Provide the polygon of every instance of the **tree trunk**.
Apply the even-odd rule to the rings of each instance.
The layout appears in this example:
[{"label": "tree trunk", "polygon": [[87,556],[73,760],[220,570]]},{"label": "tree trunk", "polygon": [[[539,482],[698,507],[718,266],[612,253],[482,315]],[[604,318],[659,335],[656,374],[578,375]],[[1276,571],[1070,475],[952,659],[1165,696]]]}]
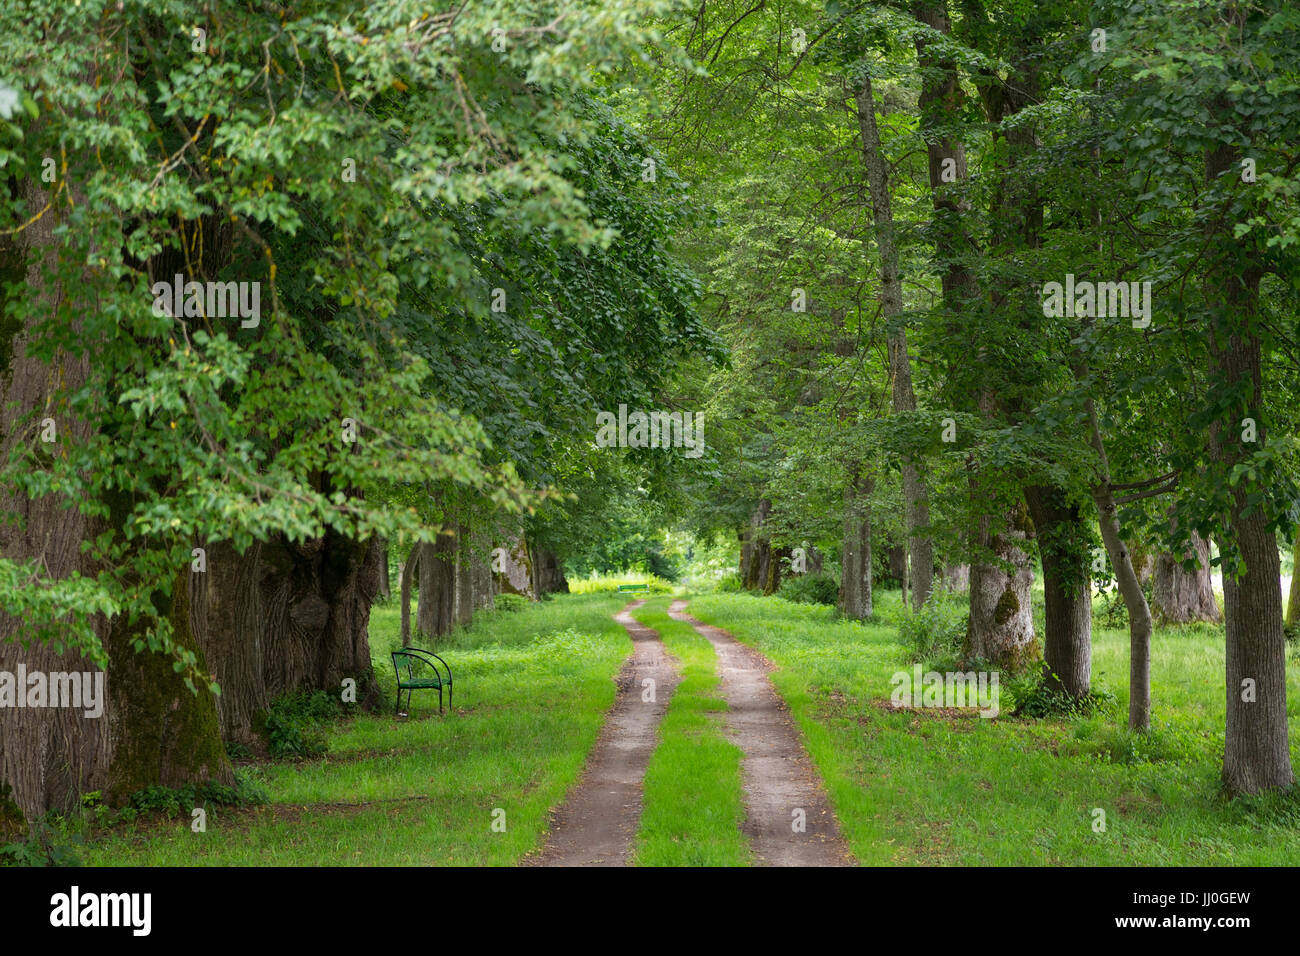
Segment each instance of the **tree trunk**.
[{"label": "tree trunk", "polygon": [[1063,489],[1041,486],[1025,487],[1025,497],[1034,526],[1042,562],[1045,594],[1045,622],[1044,659],[1047,686],[1076,699],[1086,697],[1090,690],[1091,664],[1091,592],[1089,538],[1077,506],[1069,503]]},{"label": "tree trunk", "polygon": [[[915,411],[916,407],[903,313],[902,287],[887,168],[876,121],[870,73],[864,75],[855,96],[864,163],[871,200],[876,242],[880,257],[882,314],[888,326],[887,340],[892,388],[892,403],[895,414]],[[919,466],[910,454],[902,460],[903,485],[914,608],[919,609],[928,598],[933,586],[934,564],[932,543],[929,538],[928,490]]]},{"label": "tree trunk", "polygon": [[[1250,483],[1245,480],[1232,489],[1228,524],[1233,542],[1245,568],[1239,577],[1226,569],[1223,577],[1226,663],[1226,718],[1223,781],[1230,794],[1245,794],[1290,787],[1294,780],[1289,749],[1286,695],[1286,654],[1277,541],[1264,509],[1249,504]],[[1267,444],[1262,378],[1262,348],[1256,329],[1260,277],[1259,258],[1246,254],[1229,236],[1217,237],[1220,250],[1214,260],[1223,264],[1206,282],[1207,301],[1220,307],[1209,325],[1210,386],[1225,396],[1245,391],[1245,407],[1233,408],[1231,418],[1211,423],[1209,450],[1225,471]],[[1238,150],[1224,145],[1206,153],[1206,178],[1211,184],[1238,167]],[[1252,417],[1256,423],[1256,442],[1248,449],[1238,438],[1241,418]],[[1222,115],[1230,108],[1222,96],[1217,104]]]},{"label": "tree trunk", "polygon": [[292,543],[279,534],[263,546],[262,555],[266,571],[262,579],[262,598],[266,616],[263,632],[263,668],[268,699],[302,689],[339,693],[344,676],[358,680],[358,702],[373,703],[376,699],[368,637],[369,612],[377,591],[377,567],[379,549],[374,542],[354,542],[331,531],[321,538]]},{"label": "tree trunk", "polygon": [[[234,786],[234,772],[223,748],[215,700],[206,686],[198,685],[196,695],[187,688],[181,675],[174,671],[170,657],[134,649],[133,642],[141,638],[145,623],[131,624],[119,617],[112,622],[107,641],[111,664],[108,691],[112,704],[110,725],[114,744],[105,797],[108,804],[122,806],[133,793],[151,786],[178,787],[188,784],[212,782]],[[169,615],[176,645],[196,653],[200,670],[205,668],[203,652],[192,631],[190,609],[191,568],[187,565],[178,572],[174,581]]]},{"label": "tree trunk", "polygon": [[838,605],[845,617],[861,621],[869,620],[873,613],[871,536],[869,499],[871,484],[870,479],[862,479],[854,468],[844,492],[842,575]]},{"label": "tree trunk", "polygon": [[474,609],[471,568],[472,555],[469,528],[463,524],[457,524],[457,531],[454,574],[455,586],[455,600],[453,610],[453,619],[456,625],[466,626],[471,622]]},{"label": "tree trunk", "polygon": [[411,634],[410,613],[411,595],[414,575],[418,566],[422,546],[421,542],[416,542],[412,547],[407,559],[403,564],[400,579],[401,625],[401,641],[402,647],[411,647]]},{"label": "tree trunk", "polygon": [[492,551],[495,535],[484,527],[478,527],[470,533],[473,544],[471,559],[471,574],[474,610],[493,607],[495,595],[497,593],[495,577],[492,570]]},{"label": "tree trunk", "polygon": [[907,552],[905,546],[892,545],[887,549],[887,553],[890,572],[890,576],[901,588],[906,577],[907,565]]},{"label": "tree trunk", "polygon": [[262,628],[265,619],[260,579],[262,574],[261,543],[256,542],[241,556],[228,543],[214,543],[206,547],[206,572],[191,572],[191,615],[194,631],[207,663],[221,689],[216,705],[223,740],[250,746],[256,741],[254,726],[257,715],[265,711],[268,703],[263,670]]},{"label": "tree trunk", "polygon": [[532,586],[532,559],[526,539],[516,532],[516,536],[508,542],[505,571],[496,575],[497,584],[500,593],[515,594],[535,600],[536,596]]},{"label": "tree trunk", "polygon": [[537,590],[539,595],[549,593],[567,593],[569,589],[564,573],[562,563],[554,552],[542,549],[537,552],[534,565],[537,581]]},{"label": "tree trunk", "polygon": [[[73,708],[5,708],[0,708],[0,805],[8,787],[10,798],[30,822],[52,809],[68,813],[80,806],[80,793],[104,788],[110,753],[110,710],[96,720]],[[81,542],[105,530],[104,522],[83,516],[72,502],[53,495],[33,500],[0,488],[0,509],[8,519],[0,523],[0,556],[17,561],[43,560],[49,579],[60,580],[75,574],[93,577],[99,572],[81,552]],[[57,376],[47,364],[26,354],[30,328],[0,327],[0,355],[6,360],[0,384],[0,453],[6,459],[18,444],[34,440],[31,428],[17,428],[19,421],[34,410],[62,407],[64,396],[86,385],[90,368],[89,357],[61,356]],[[43,269],[56,263],[57,247],[53,231],[59,220],[52,209],[19,234],[19,243],[0,237],[0,280],[17,283],[52,313],[58,302],[77,303],[76,290],[46,286]],[[16,641],[24,628],[19,620],[0,613],[0,669],[14,674],[21,663],[30,672],[77,672],[98,670],[77,653],[56,653],[49,645],[36,642],[25,648]],[[57,417],[59,442],[85,442],[93,432],[89,423],[66,416]],[[24,180],[20,188],[27,207],[23,220],[44,208],[47,196],[35,181]],[[101,620],[96,629],[102,639],[107,629]],[[0,284],[0,307],[6,292]],[[27,266],[28,251],[36,253]]]},{"label": "tree trunk", "polygon": [[971,569],[970,564],[959,564],[944,567],[943,578],[945,587],[951,592],[956,593],[965,592],[969,589]]},{"label": "tree trunk", "polygon": [[[1149,729],[1152,705],[1150,682],[1150,650],[1153,627],[1151,613],[1142,586],[1140,575],[1133,562],[1131,551],[1122,537],[1118,514],[1112,490],[1108,459],[1094,402],[1090,397],[1086,403],[1092,445],[1098,456],[1097,483],[1090,489],[1098,515],[1100,532],[1128,614],[1130,637],[1130,675],[1129,730],[1144,732]],[[1087,367],[1080,358],[1073,368],[1078,379],[1086,377]]]},{"label": "tree trunk", "polygon": [[763,580],[762,593],[769,596],[779,591],[781,580],[781,569],[783,564],[787,564],[792,555],[792,551],[790,547],[773,548],[769,546],[767,553],[768,558],[763,570]]},{"label": "tree trunk", "polygon": [[[1193,530],[1190,534],[1188,551],[1182,556],[1161,552],[1156,559],[1154,571],[1153,604],[1163,623],[1175,624],[1199,621],[1220,622],[1221,616],[1215,597],[1210,569],[1210,543]],[[1188,571],[1183,566],[1184,558],[1196,561],[1196,570]]]},{"label": "tree trunk", "polygon": [[424,545],[419,568],[420,591],[417,612],[417,631],[429,640],[449,634],[454,626],[454,608],[456,589],[456,555],[459,545],[454,526],[444,526],[433,543]]},{"label": "tree trunk", "polygon": [[390,576],[390,553],[388,541],[384,540],[382,545],[378,585],[378,596],[384,599],[391,598]]},{"label": "tree trunk", "polygon": [[970,576],[970,611],[965,649],[966,658],[987,661],[993,667],[1013,673],[1021,672],[1039,655],[1034,633],[1031,599],[1033,572],[1029,558],[1020,545],[1027,537],[1026,517],[1023,507],[1017,507],[1010,513],[1008,526],[999,534],[991,534],[991,518],[980,517],[978,541],[981,548],[995,555],[1011,569],[1010,573],[1001,566],[983,559],[972,562]]},{"label": "tree trunk", "polygon": [[771,510],[771,501],[763,498],[758,504],[751,519],[748,535],[748,554],[742,553],[742,583],[746,590],[763,591],[768,583],[770,575],[771,550],[770,542],[763,534],[763,525]]}]

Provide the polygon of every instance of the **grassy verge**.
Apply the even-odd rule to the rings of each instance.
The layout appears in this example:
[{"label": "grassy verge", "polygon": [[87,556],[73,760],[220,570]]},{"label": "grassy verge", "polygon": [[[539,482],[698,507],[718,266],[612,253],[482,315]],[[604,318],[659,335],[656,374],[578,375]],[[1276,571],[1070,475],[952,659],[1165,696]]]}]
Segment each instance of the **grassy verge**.
[{"label": "grassy verge", "polygon": [[[832,609],[736,594],[708,594],[691,599],[690,613],[759,649],[781,667],[772,678],[794,714],[854,852],[866,864],[1041,865],[1292,865],[1300,856],[1300,796],[1228,801],[1218,796],[1224,711],[1222,631],[1211,627],[1158,629],[1152,644],[1154,732],[1138,739],[1123,729],[1127,710],[1127,632],[1101,628],[1094,630],[1093,687],[1115,694],[1113,707],[1088,719],[1027,721],[1003,715],[994,720],[889,711],[890,675],[909,666],[894,626],[837,621]],[[1300,766],[1300,666],[1292,655],[1288,663],[1293,760]],[[898,596],[879,594],[878,609],[886,622],[897,612]],[[1099,810],[1104,811],[1105,831],[1095,829]]]},{"label": "grassy verge", "polygon": [[658,632],[669,652],[680,660],[683,677],[671,701],[660,729],[660,741],[648,767],[644,783],[643,810],[635,850],[636,864],[652,866],[739,866],[751,863],[750,848],[740,829],[744,816],[740,770],[741,750],[725,738],[721,716],[727,706],[717,695],[716,655],[711,644],[690,626],[671,619],[665,612],[671,598],[655,598],[633,613],[636,620]]},{"label": "grassy verge", "polygon": [[[399,644],[399,607],[394,603],[373,610],[370,626],[372,656],[388,710],[345,720],[331,728],[328,752],[322,759],[250,764],[240,769],[270,792],[270,803],[250,809],[209,808],[206,833],[192,833],[188,817],[122,826],[97,837],[81,851],[82,862],[93,865],[510,865],[538,846],[551,807],[558,804],[579,773],[615,695],[613,677],[631,648],[625,630],[609,616],[627,602],[616,595],[565,595],[517,613],[491,612],[478,616],[473,626],[438,643],[434,649],[449,661],[455,676],[455,714],[439,718],[435,694],[415,692],[410,720],[397,720],[391,711],[395,687],[389,652]],[[505,831],[493,830],[494,810],[504,810]]]}]

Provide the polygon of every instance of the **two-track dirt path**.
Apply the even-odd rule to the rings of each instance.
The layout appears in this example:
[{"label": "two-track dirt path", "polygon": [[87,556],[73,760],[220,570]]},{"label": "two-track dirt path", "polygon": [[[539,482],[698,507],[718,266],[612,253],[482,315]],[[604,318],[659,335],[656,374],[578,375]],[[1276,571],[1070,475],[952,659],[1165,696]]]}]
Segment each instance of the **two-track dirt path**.
[{"label": "two-track dirt path", "polygon": [[[635,650],[618,675],[616,700],[578,783],[556,815],[539,856],[528,861],[532,866],[627,866],[641,815],[643,778],[658,738],[658,729],[680,677],[656,632],[636,622],[629,613],[646,602],[638,599],[614,617],[629,632]],[[654,679],[654,702],[644,701],[644,679]]]},{"label": "two-track dirt path", "polygon": [[778,866],[843,866],[855,863],[850,850],[840,834],[836,819],[786,706],[767,677],[772,665],[761,654],[742,644],[725,631],[705,624],[684,613],[687,602],[678,599],[668,608],[670,617],[689,624],[713,644],[717,655],[722,695],[729,706],[725,722],[734,743],[743,750],[742,779],[747,816],[744,828],[760,864]]},{"label": "two-track dirt path", "polygon": [[[706,625],[683,612],[687,602],[678,599],[669,607],[669,615],[690,625],[713,644],[716,650],[722,695],[729,707],[725,721],[730,738],[744,753],[741,776],[747,815],[743,829],[761,866],[845,866],[855,862],[839,831],[835,817],[786,707],[766,675],[772,666],[761,654],[739,643],[724,630]],[[620,672],[616,700],[579,781],[555,816],[541,852],[526,863],[537,866],[627,866],[641,815],[644,774],[658,740],[658,728],[681,677],[655,631],[636,622],[629,613],[646,602],[635,600],[614,617],[626,628],[634,643],[634,652]],[[644,701],[643,680],[655,680],[655,701]]]}]

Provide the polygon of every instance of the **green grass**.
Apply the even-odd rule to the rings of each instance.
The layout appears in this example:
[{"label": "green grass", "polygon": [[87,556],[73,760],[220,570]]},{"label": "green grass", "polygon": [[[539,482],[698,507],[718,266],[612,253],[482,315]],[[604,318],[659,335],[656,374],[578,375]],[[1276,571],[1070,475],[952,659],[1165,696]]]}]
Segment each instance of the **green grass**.
[{"label": "green grass", "polygon": [[[1224,711],[1222,629],[1206,625],[1158,629],[1152,645],[1154,730],[1144,737],[1127,734],[1127,632],[1099,626],[1094,630],[1094,688],[1114,694],[1114,705],[1084,720],[1021,720],[1004,713],[995,720],[957,719],[885,709],[892,673],[910,666],[896,626],[903,613],[897,591],[876,594],[877,622],[865,625],[836,619],[833,609],[741,594],[703,594],[691,598],[689,613],[732,632],[780,665],[771,678],[791,709],[854,852],[864,864],[1033,865],[1293,865],[1300,857],[1300,795],[1227,801],[1219,793]],[[540,845],[549,814],[576,780],[614,698],[613,678],[631,648],[625,630],[611,618],[627,597],[606,591],[562,596],[515,613],[489,612],[435,647],[456,669],[456,715],[438,718],[434,696],[416,693],[412,720],[391,717],[394,682],[388,652],[399,642],[397,605],[377,606],[371,617],[372,651],[386,710],[332,723],[324,758],[245,764],[240,771],[268,791],[271,803],[253,808],[209,807],[206,833],[192,833],[188,816],[145,818],[92,834],[76,852],[90,865],[510,865]],[[657,597],[635,613],[681,662],[684,678],[669,707],[647,775],[635,860],[642,865],[744,865],[752,861],[741,830],[740,752],[724,735],[713,648],[692,629],[665,616],[667,597]],[[1293,760],[1300,767],[1300,664],[1292,651],[1288,667]],[[1095,809],[1106,811],[1106,832],[1093,832]],[[496,808],[506,811],[505,833],[491,828]]]},{"label": "green grass", "polygon": [[[189,818],[117,827],[81,849],[82,862],[92,865],[342,865],[512,864],[539,845],[550,808],[558,804],[579,773],[615,696],[613,677],[632,647],[624,629],[610,617],[627,602],[614,594],[564,597],[533,605],[520,614],[490,612],[434,647],[454,668],[456,714],[439,718],[435,694],[416,692],[409,721],[392,717],[395,682],[388,652],[400,644],[398,605],[375,607],[370,624],[372,659],[385,696],[385,712],[344,720],[331,729],[329,750],[324,759],[256,764],[243,769],[270,792],[271,803],[251,810],[208,809],[207,833],[191,833]],[[493,810],[505,810],[505,832],[492,830]]]},{"label": "green grass", "polygon": [[680,661],[681,679],[660,727],[660,740],[647,769],[644,784],[643,809],[635,850],[635,863],[650,866],[747,866],[752,860],[749,846],[740,829],[744,816],[740,768],[742,751],[726,738],[721,718],[727,706],[717,695],[716,655],[710,642],[686,624],[671,619],[666,613],[669,597],[653,599],[632,613],[636,620],[659,633],[667,650]]},{"label": "green grass", "polygon": [[587,578],[578,577],[567,579],[571,594],[584,594],[608,592],[617,592],[619,585],[643,584],[648,585],[649,593],[672,593],[675,589],[673,583],[651,573],[627,572],[616,574],[602,574],[594,572]]},{"label": "green grass", "polygon": [[[891,674],[908,666],[894,625],[900,611],[897,591],[877,594],[878,625],[836,620],[833,610],[741,594],[707,594],[691,598],[690,613],[766,653],[780,668],[772,679],[792,710],[855,854],[865,864],[1036,865],[1294,865],[1300,858],[1300,794],[1257,800],[1223,800],[1219,788],[1224,712],[1222,631],[1209,625],[1157,630],[1152,646],[1153,733],[1138,739],[1126,732],[1128,632],[1098,628],[1093,633],[1093,687],[1115,694],[1114,708],[1087,719],[1039,721],[1012,719],[955,719],[883,709],[878,704],[889,697]],[[1294,762],[1300,766],[1300,665],[1290,657],[1288,688]],[[1093,832],[1094,809],[1105,810],[1106,832]]]}]

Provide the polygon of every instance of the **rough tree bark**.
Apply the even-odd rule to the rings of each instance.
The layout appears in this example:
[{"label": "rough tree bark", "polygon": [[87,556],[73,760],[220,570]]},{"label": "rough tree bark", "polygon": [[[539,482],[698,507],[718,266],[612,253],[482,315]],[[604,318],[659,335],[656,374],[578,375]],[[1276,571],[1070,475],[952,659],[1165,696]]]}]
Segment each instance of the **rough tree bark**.
[{"label": "rough tree bark", "polygon": [[[1226,718],[1223,781],[1230,794],[1245,794],[1290,787],[1294,781],[1289,749],[1286,697],[1286,657],[1277,539],[1262,508],[1248,506],[1248,487],[1244,482],[1232,490],[1228,522],[1232,539],[1245,567],[1241,575],[1223,574],[1226,660]],[[1257,258],[1241,254],[1228,237],[1211,237],[1223,251],[1215,260],[1223,264],[1206,281],[1206,299],[1221,310],[1209,331],[1210,380],[1228,393],[1245,386],[1248,403],[1242,412],[1256,421],[1256,443],[1248,449],[1239,439],[1238,420],[1214,423],[1210,430],[1210,453],[1226,470],[1266,443],[1266,419],[1263,413],[1262,346],[1255,325],[1261,276]],[[1238,168],[1237,150],[1224,146],[1206,153],[1206,180],[1212,182]],[[1220,114],[1227,115],[1230,107],[1221,101]]]},{"label": "rough tree bark", "polygon": [[[97,719],[85,717],[81,709],[47,708],[0,708],[0,805],[7,786],[12,801],[30,822],[49,810],[72,811],[80,805],[80,793],[104,788],[110,753],[109,712]],[[99,572],[80,551],[81,542],[105,530],[102,522],[87,519],[69,502],[50,496],[36,500],[0,489],[0,509],[9,519],[0,523],[0,555],[13,560],[41,560],[54,580],[76,573],[92,577]],[[0,326],[0,424],[3,428],[0,454],[5,460],[18,444],[37,441],[34,424],[20,421],[31,412],[61,406],[61,395],[83,387],[90,372],[89,358],[61,357],[58,375],[26,352],[30,329],[14,325]],[[59,221],[53,210],[32,223],[14,242],[0,237],[0,280],[26,285],[27,293],[52,311],[57,302],[76,296],[75,290],[46,287],[42,268],[55,264],[56,248],[53,230]],[[58,653],[38,642],[25,649],[16,641],[22,628],[19,620],[0,614],[0,669],[14,674],[21,662],[29,671],[76,672],[96,670],[76,653]],[[89,423],[62,415],[56,419],[59,442],[86,442],[92,432]],[[44,206],[47,196],[37,183],[26,179],[18,188],[31,216]],[[102,640],[108,627],[100,621],[96,630]]]},{"label": "rough tree bark", "polygon": [[344,676],[358,681],[358,703],[374,703],[376,697],[368,640],[368,619],[377,591],[379,551],[376,541],[355,542],[329,531],[324,537],[293,543],[278,534],[263,546],[262,602],[265,609],[263,669],[268,699],[302,689],[339,692]]},{"label": "rough tree bark", "polygon": [[766,590],[771,578],[772,551],[770,541],[763,533],[763,526],[771,510],[771,501],[763,498],[758,504],[751,518],[748,534],[747,553],[742,549],[742,583],[746,590],[770,592]]},{"label": "rough tree bark", "polygon": [[978,540],[981,546],[998,557],[1007,567],[981,559],[971,564],[969,591],[970,611],[964,652],[966,658],[988,661],[994,667],[1014,673],[1024,670],[1038,655],[1032,615],[1031,596],[1033,573],[1029,557],[1020,545],[1027,538],[1027,516],[1022,505],[1011,512],[1012,520],[999,534],[992,533],[992,520],[986,515],[979,519]]},{"label": "rough tree bark", "polygon": [[492,570],[492,560],[491,553],[496,536],[494,532],[482,526],[475,526],[471,532],[472,551],[470,562],[474,610],[493,607],[496,592],[496,580]]},{"label": "rough tree bark", "polygon": [[454,573],[455,588],[454,592],[453,619],[456,625],[464,626],[469,624],[472,619],[474,608],[470,530],[468,526],[459,522],[456,527],[457,532]]},{"label": "rough tree bark", "polygon": [[[1195,531],[1191,531],[1186,552],[1183,556],[1162,552],[1155,559],[1152,602],[1162,622],[1174,624],[1198,621],[1220,622],[1221,614],[1215,597],[1210,569],[1210,544]],[[1182,564],[1185,559],[1196,561],[1196,570],[1187,571]]]},{"label": "rough tree bark", "polygon": [[[870,76],[865,74],[855,95],[863,158],[871,201],[876,243],[880,256],[882,313],[888,327],[887,340],[892,388],[892,405],[895,413],[916,411],[916,407],[903,313],[902,287],[886,160],[881,146]],[[927,486],[917,462],[909,455],[902,460],[903,485],[914,608],[919,609],[929,597],[933,586],[934,564],[932,544],[928,536],[929,514]]]},{"label": "rough tree bark", "polygon": [[411,646],[411,635],[410,608],[412,588],[421,553],[422,544],[418,542],[413,545],[402,568],[399,585],[401,608],[401,640],[403,648]]},{"label": "rough tree bark", "polygon": [[424,545],[419,566],[419,595],[416,626],[418,631],[428,639],[434,639],[450,633],[454,625],[454,609],[456,590],[456,554],[459,546],[454,524],[443,527],[433,543]]},{"label": "rough tree bark", "polygon": [[268,703],[263,668],[264,655],[262,629],[264,618],[261,583],[261,542],[256,542],[241,556],[227,543],[214,543],[206,547],[206,572],[191,574],[191,618],[195,634],[203,650],[207,664],[221,689],[216,704],[223,739],[248,746],[254,744],[256,717],[266,710]]},{"label": "rough tree bark", "polygon": [[1085,697],[1090,691],[1091,663],[1091,586],[1087,532],[1077,506],[1069,502],[1061,488],[1030,486],[1023,491],[1034,526],[1042,563],[1045,592],[1045,622],[1044,659],[1047,686],[1076,699]]},{"label": "rough tree bark", "polygon": [[862,477],[856,468],[851,471],[844,493],[841,584],[838,603],[841,611],[848,618],[863,621],[870,619],[873,613],[871,533],[869,501],[872,485],[870,479]]},{"label": "rough tree bark", "polygon": [[496,582],[499,593],[519,595],[535,601],[536,595],[532,585],[532,557],[526,539],[516,530],[505,542],[506,552],[505,571],[496,575]]},{"label": "rough tree bark", "polygon": [[[106,642],[110,657],[109,697],[111,701],[110,732],[114,742],[104,800],[111,805],[123,805],[132,794],[149,786],[178,787],[187,784],[213,782],[234,786],[234,773],[222,744],[215,700],[206,685],[198,685],[196,694],[189,690],[167,656],[134,650],[133,643],[145,628],[143,623],[131,624],[120,618],[112,620]],[[190,600],[191,570],[187,564],[175,576],[169,608],[159,593],[159,610],[168,612],[175,644],[196,653],[200,671],[205,669],[203,652],[191,629]]]}]

